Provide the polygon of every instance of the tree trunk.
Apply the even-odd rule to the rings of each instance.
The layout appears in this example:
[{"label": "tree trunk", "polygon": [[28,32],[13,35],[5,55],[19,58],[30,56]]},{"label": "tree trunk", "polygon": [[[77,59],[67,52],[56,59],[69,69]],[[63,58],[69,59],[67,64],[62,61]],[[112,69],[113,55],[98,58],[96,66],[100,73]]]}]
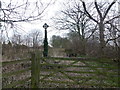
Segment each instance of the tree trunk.
[{"label": "tree trunk", "polygon": [[100,57],[104,57],[104,50],[105,46],[104,33],[104,25],[102,21],[99,23],[99,31],[100,43],[100,49],[99,47],[100,51],[99,49],[100,53],[99,51]]},{"label": "tree trunk", "polygon": [[85,47],[86,43],[85,36],[84,32],[85,34],[84,30],[85,30],[83,22],[81,22],[81,34],[80,38],[82,41],[81,46],[82,44],[82,55],[86,55],[86,45]]},{"label": "tree trunk", "polygon": [[85,54],[86,56],[86,43],[85,39],[81,41],[84,43],[82,43],[82,47],[83,49],[82,48],[83,52],[82,50],[84,56]]}]

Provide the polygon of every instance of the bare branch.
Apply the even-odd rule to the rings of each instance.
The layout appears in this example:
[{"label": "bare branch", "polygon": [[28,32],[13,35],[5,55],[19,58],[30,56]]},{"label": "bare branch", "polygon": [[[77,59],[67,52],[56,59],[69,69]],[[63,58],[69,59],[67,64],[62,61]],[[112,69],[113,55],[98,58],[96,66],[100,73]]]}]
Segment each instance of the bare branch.
[{"label": "bare branch", "polygon": [[[29,10],[28,4],[29,4],[28,0],[26,0],[26,2],[20,5],[16,5],[13,7],[11,7],[11,2],[9,3],[8,8],[1,8],[2,12],[3,10],[4,17],[3,15],[4,19],[2,18],[0,18],[0,22],[10,23],[17,22],[27,22],[31,21],[40,20],[42,16],[42,15],[51,3],[52,1],[53,0],[49,0],[51,1],[47,3],[49,4],[45,5],[45,7],[42,8],[42,10],[38,4],[38,1],[36,1],[36,5],[34,5],[35,7],[35,9],[40,9],[37,11],[39,12],[34,15],[34,12],[36,12],[36,10],[32,11],[31,9],[32,13],[30,11],[29,14],[25,12],[27,12],[27,8]],[[23,9],[25,10],[20,13],[18,10],[19,9]],[[41,10],[40,12],[38,11]]]},{"label": "bare branch", "polygon": [[120,38],[120,35],[117,35],[119,36],[111,39],[107,39],[106,44],[110,41],[116,40],[116,39]]},{"label": "bare branch", "polygon": [[105,23],[111,22],[112,21],[118,18],[120,18],[120,15],[118,15],[116,16],[111,19],[106,21]]},{"label": "bare branch", "polygon": [[83,7],[85,11],[89,18],[96,22],[98,25],[99,22],[92,17],[86,9],[86,6],[84,1],[82,1]]},{"label": "bare branch", "polygon": [[103,17],[103,21],[105,19],[108,13],[111,8],[115,3],[117,0],[114,0],[109,6],[106,11]]},{"label": "bare branch", "polygon": [[101,18],[102,18],[102,14],[98,7],[97,1],[95,0],[94,4],[95,4],[96,9],[100,17]]},{"label": "bare branch", "polygon": [[94,29],[92,29],[92,31],[91,35],[88,35],[90,36],[86,38],[86,40],[90,38],[95,32],[97,30],[97,26],[96,24]]},{"label": "bare branch", "polygon": [[108,22],[105,24],[109,24],[112,25],[110,26],[114,28],[119,32],[120,32],[120,28],[119,30],[115,25],[112,24],[114,23]]}]

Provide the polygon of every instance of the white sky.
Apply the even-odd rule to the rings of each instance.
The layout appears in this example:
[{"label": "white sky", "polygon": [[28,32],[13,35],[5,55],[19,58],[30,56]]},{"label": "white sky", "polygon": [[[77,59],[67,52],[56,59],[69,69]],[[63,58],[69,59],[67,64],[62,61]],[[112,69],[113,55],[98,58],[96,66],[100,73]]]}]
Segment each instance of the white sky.
[{"label": "white sky", "polygon": [[[24,31],[21,32],[24,34],[30,31],[30,30],[37,29],[41,30],[43,33],[43,39],[44,37],[44,28],[42,27],[44,23],[47,23],[50,27],[46,30],[48,30],[48,40],[49,38],[49,41],[53,34],[54,35],[64,35],[62,34],[67,32],[65,31],[63,32],[62,30],[62,32],[58,30],[55,30],[54,25],[52,22],[51,18],[54,17],[57,12],[58,11],[62,9],[62,3],[68,1],[69,2],[72,0],[56,0],[56,2],[48,7],[44,13],[45,16],[41,19],[43,20],[39,22],[23,23],[19,23],[18,25],[20,25],[19,27],[23,29]],[[46,3],[50,1],[51,0],[41,0],[45,3]],[[90,2],[95,1],[93,0],[85,0],[83,1]],[[114,1],[112,0],[96,0],[99,1]],[[9,31],[9,36],[11,34]],[[6,2],[8,1],[10,0],[6,0]],[[32,1],[34,0],[30,0]],[[21,25],[22,27],[20,27]]]},{"label": "white sky", "polygon": [[[67,1],[68,1],[68,2],[72,0],[56,0],[55,4],[49,6],[47,9],[45,13],[45,15],[42,22],[41,23],[37,23],[27,24],[23,27],[30,29],[28,30],[33,29],[42,29],[40,30],[44,31],[43,27],[42,27],[44,23],[47,23],[50,27],[46,30],[48,30],[48,37],[49,39],[52,35],[56,34],[54,35],[61,35],[67,31],[63,32],[62,30],[62,32],[58,30],[55,30],[55,28],[53,28],[54,26],[52,23],[51,17],[52,18],[54,15],[55,17],[56,12],[62,9],[61,3],[62,4]],[[83,1],[90,2],[95,1],[93,0],[85,0]],[[107,1],[113,1],[111,0],[96,0],[99,1],[104,1],[102,2]],[[51,0],[42,0],[45,2],[49,2]]]},{"label": "white sky", "polygon": [[[62,35],[62,34],[59,30],[55,30],[55,28],[53,28],[54,26],[52,23],[51,17],[52,18],[55,14],[57,10],[58,12],[61,8],[60,2],[61,3],[62,3],[66,0],[56,0],[56,2],[55,3],[50,5],[45,11],[43,14],[44,14],[44,16],[41,21],[37,22],[36,21],[28,23],[21,23],[21,22],[16,24],[19,26],[16,26],[22,29],[22,30],[17,31],[24,34],[26,34],[30,31],[36,29],[38,29],[42,31],[43,33],[43,39],[44,37],[44,28],[43,27],[44,23],[47,23],[49,26],[48,30],[47,28],[48,34],[48,40],[49,38],[49,41],[53,34],[54,35]],[[49,0],[41,0],[43,3],[47,3],[51,1]],[[13,32],[10,32],[14,30],[9,30],[8,32],[9,36],[13,35],[11,33]],[[11,0],[5,0],[7,1],[2,0],[5,2],[9,2]],[[35,0],[30,0],[33,1]]]}]

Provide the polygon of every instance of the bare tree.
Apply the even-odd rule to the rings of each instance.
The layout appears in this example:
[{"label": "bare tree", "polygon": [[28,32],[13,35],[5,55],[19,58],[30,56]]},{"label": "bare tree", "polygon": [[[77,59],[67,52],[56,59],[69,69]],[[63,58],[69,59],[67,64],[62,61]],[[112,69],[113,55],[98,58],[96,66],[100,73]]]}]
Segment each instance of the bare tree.
[{"label": "bare tree", "polygon": [[[29,22],[37,20],[37,21],[41,20],[41,19],[44,15],[45,10],[47,9],[49,5],[55,1],[56,0],[51,0],[47,3],[42,2],[44,1],[38,0],[33,0],[35,1],[29,0],[6,0],[8,1],[4,0],[0,0],[0,30],[1,34],[0,36],[1,40],[0,38],[0,43],[3,43],[2,42],[3,31],[5,30],[6,34],[8,34],[7,29],[9,27],[10,27],[9,29],[17,26],[15,25],[19,23],[17,22]],[[16,28],[14,29],[18,30],[20,29]],[[2,44],[0,44],[1,46]],[[7,36],[8,38],[8,35]]]},{"label": "bare tree", "polygon": [[26,22],[30,21],[39,20],[42,18],[42,15],[46,9],[50,4],[52,1],[52,0],[49,1],[47,5],[45,4],[40,0],[33,0],[35,1],[27,0],[22,0],[24,1],[18,0],[15,1],[13,0],[8,1],[10,2],[0,1],[0,9],[1,13],[0,22],[3,22],[13,25],[14,22]]},{"label": "bare tree", "polygon": [[33,48],[37,48],[39,45],[40,47],[40,45],[42,42],[42,32],[39,30],[32,30],[29,34],[30,39],[31,37],[31,41]]},{"label": "bare tree", "polygon": [[12,43],[15,45],[21,45],[21,44],[23,41],[22,37],[21,39],[22,36],[18,34],[19,35],[15,34],[12,36]]},{"label": "bare tree", "polygon": [[25,45],[29,47],[31,46],[31,37],[30,39],[29,35],[24,35],[24,41],[23,39],[24,45]]},{"label": "bare tree", "polygon": [[[106,3],[102,4],[98,4],[96,0],[94,2],[95,8],[98,14],[99,18],[99,20],[95,19],[86,8],[86,6],[85,2],[81,0],[84,10],[87,16],[92,20],[97,23],[99,27],[99,31],[100,45],[100,55],[103,56],[104,54],[104,48],[106,44],[105,41],[105,34],[104,36],[105,30],[105,23],[115,18],[118,18],[119,16],[119,15],[115,17],[114,17],[111,19],[106,21],[106,18],[110,10],[117,0],[112,1],[109,5],[108,3],[108,6],[105,6]],[[102,7],[104,6],[108,8],[106,8]]]},{"label": "bare tree", "polygon": [[17,26],[20,25],[21,25],[22,22],[28,23],[29,22],[36,21],[40,21],[41,19],[45,14],[44,15],[45,10],[49,7],[49,5],[55,2],[55,0],[49,0],[49,2],[45,3],[43,2],[45,1],[39,0],[6,0],[8,1],[4,0],[0,0],[0,28],[2,25],[1,34],[1,38],[4,30],[6,33],[3,34],[7,34],[8,32],[8,30],[13,29],[11,30],[16,29],[16,31],[20,30],[21,29]]},{"label": "bare tree", "polygon": [[[96,29],[95,29],[96,27],[94,23],[92,23],[92,22],[86,15],[84,11],[83,7],[81,7],[81,2],[77,1],[73,1],[72,4],[72,6],[68,4],[67,3],[66,8],[59,13],[60,15],[60,17],[56,16],[58,17],[54,18],[55,24],[56,22],[56,26],[55,27],[60,30],[67,30],[77,33],[79,36],[80,40],[82,40],[82,43],[81,43],[84,54],[85,54],[85,46],[86,40],[90,38],[92,36]],[[89,5],[89,11],[90,9],[92,4]],[[89,36],[88,33],[91,33]]]}]

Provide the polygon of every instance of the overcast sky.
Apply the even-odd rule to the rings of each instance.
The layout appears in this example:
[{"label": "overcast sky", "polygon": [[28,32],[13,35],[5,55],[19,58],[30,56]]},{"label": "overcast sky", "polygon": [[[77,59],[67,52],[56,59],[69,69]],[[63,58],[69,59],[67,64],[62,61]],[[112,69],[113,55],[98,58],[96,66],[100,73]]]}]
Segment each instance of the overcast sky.
[{"label": "overcast sky", "polygon": [[[62,35],[62,34],[59,30],[55,30],[55,28],[53,28],[54,26],[52,22],[51,18],[55,16],[53,15],[57,14],[55,13],[61,9],[61,5],[59,5],[66,1],[68,0],[55,0],[55,3],[52,2],[51,5],[48,6],[48,7],[43,14],[45,16],[41,19],[43,20],[37,21],[36,21],[28,23],[25,22],[21,23],[17,23],[17,28],[19,29],[18,32],[22,34],[26,34],[30,31],[36,29],[41,30],[43,33],[43,37],[44,35],[44,28],[43,27],[44,23],[47,23],[49,26],[48,30],[47,28],[48,34],[48,38],[49,40],[51,36],[54,35]],[[41,0],[43,4],[46,4],[50,2],[50,0]],[[12,34],[11,34],[13,30],[13,29],[9,30],[8,31],[9,36],[12,36]],[[0,0],[3,2],[8,3],[11,1],[9,0]],[[29,0],[30,2],[34,2],[36,0]],[[18,0],[11,0],[16,2]],[[22,1],[23,0],[19,1],[22,2]]]},{"label": "overcast sky", "polygon": [[[65,30],[64,32],[62,30],[62,32],[58,30],[57,31],[54,27],[54,24],[51,22],[54,22],[50,19],[56,15],[57,11],[59,11],[63,8],[62,5],[64,2],[69,2],[72,0],[56,0],[55,3],[51,4],[45,11],[43,15],[44,15],[44,16],[41,21],[37,22],[25,23],[20,23],[19,22],[18,27],[22,29],[23,30],[18,30],[24,34],[29,32],[30,30],[37,29],[41,30],[43,33],[43,37],[44,35],[44,28],[42,27],[44,23],[47,23],[50,27],[47,29],[48,33],[48,40],[49,38],[49,41],[53,34],[54,35],[63,35],[64,37],[64,34],[63,33],[67,33]],[[47,3],[51,0],[41,0],[42,2]],[[96,0],[99,1],[114,1],[112,0]],[[88,2],[88,1],[91,2],[95,0],[93,0],[85,0],[83,1]],[[3,0],[1,1],[7,2],[11,0],[4,0],[6,1]],[[31,2],[35,0],[30,0]],[[10,31],[9,34],[11,34]]]}]

